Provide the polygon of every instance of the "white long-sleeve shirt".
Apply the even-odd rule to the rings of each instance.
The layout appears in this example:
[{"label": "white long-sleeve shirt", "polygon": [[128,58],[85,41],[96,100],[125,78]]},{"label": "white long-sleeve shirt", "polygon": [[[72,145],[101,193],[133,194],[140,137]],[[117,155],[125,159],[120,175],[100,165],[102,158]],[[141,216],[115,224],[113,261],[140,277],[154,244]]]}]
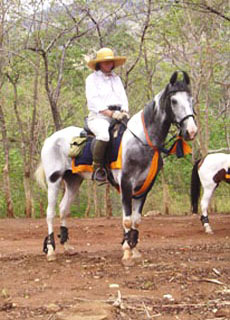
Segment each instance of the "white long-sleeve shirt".
[{"label": "white long-sleeve shirt", "polygon": [[101,111],[108,109],[108,106],[113,105],[120,105],[122,110],[129,112],[128,101],[125,90],[121,81],[120,77],[113,72],[109,76],[104,74],[101,70],[95,71],[86,78],[86,95],[87,103],[89,111],[97,114]]}]

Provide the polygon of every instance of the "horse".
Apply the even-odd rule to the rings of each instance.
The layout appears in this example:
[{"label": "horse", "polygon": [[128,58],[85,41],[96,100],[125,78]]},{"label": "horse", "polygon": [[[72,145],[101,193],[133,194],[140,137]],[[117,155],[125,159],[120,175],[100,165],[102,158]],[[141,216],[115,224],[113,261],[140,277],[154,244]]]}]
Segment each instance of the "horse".
[{"label": "horse", "polygon": [[192,212],[197,215],[198,211],[198,204],[200,196],[201,186],[202,184],[203,192],[201,203],[201,221],[204,228],[205,233],[212,234],[213,232],[209,222],[208,213],[208,208],[213,194],[218,185],[223,181],[230,183],[230,154],[220,153],[212,153],[214,154],[209,154],[205,157],[196,161],[193,167],[191,177],[191,190],[190,194],[191,196],[191,200]]},{"label": "horse", "polygon": [[[182,137],[186,140],[193,140],[197,132],[197,127],[195,122],[191,89],[190,79],[188,75],[185,71],[181,71],[183,80],[179,79],[177,70],[171,76],[170,80],[166,87],[155,96],[152,101],[146,104],[143,109],[132,116],[129,120],[121,141],[122,147],[122,169],[111,169],[112,175],[121,196],[124,235],[122,243],[123,253],[122,261],[124,265],[132,265],[137,259],[141,258],[141,254],[136,247],[138,242],[139,235],[138,228],[141,221],[141,215],[147,195],[151,188],[160,169],[162,168],[163,162],[161,154],[165,140],[170,128],[171,124],[175,124],[179,129]],[[70,211],[70,207],[83,180],[92,178],[92,173],[88,172],[82,172],[74,175],[71,169],[71,159],[68,155],[72,138],[81,135],[82,128],[71,126],[54,133],[49,137],[45,141],[41,151],[41,161],[36,171],[35,175],[38,183],[42,186],[48,185],[48,202],[47,213],[48,235],[44,241],[44,251],[47,255],[47,261],[55,260],[55,245],[53,229],[53,222],[59,187],[63,180],[65,187],[65,192],[59,206],[61,224],[60,229],[60,241],[64,246],[65,250],[69,250],[68,240],[69,238],[68,229],[66,225],[66,217]]]}]

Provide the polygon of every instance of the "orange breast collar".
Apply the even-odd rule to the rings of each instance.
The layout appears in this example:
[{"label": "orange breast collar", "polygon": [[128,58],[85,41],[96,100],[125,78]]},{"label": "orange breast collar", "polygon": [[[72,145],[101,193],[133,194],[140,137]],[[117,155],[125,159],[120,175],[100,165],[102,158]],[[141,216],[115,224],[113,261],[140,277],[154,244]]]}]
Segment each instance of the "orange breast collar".
[{"label": "orange breast collar", "polygon": [[142,111],[141,117],[144,131],[146,139],[148,144],[154,151],[154,156],[153,156],[151,164],[150,169],[146,178],[142,186],[138,191],[133,194],[133,196],[138,196],[145,192],[148,188],[152,182],[156,175],[158,170],[159,151],[157,147],[153,145],[149,137],[149,135],[145,124],[144,117],[144,112]]}]

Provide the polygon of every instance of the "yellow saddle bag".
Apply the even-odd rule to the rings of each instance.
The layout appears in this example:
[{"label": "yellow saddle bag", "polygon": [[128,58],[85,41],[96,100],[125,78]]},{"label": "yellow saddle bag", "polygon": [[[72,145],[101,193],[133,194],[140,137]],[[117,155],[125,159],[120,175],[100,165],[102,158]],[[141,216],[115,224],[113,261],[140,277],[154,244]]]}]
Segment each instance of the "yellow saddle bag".
[{"label": "yellow saddle bag", "polygon": [[84,147],[87,140],[87,138],[85,137],[73,137],[72,142],[71,140],[70,146],[69,157],[74,158],[78,157],[80,156],[82,152]]}]

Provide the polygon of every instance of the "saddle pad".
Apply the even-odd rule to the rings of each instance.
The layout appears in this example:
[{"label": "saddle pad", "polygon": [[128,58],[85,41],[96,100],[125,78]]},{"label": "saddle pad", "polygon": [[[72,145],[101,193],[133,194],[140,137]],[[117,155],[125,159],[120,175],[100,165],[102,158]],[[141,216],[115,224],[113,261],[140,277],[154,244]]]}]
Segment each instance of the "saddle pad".
[{"label": "saddle pad", "polygon": [[[86,172],[92,172],[93,170],[92,166],[93,158],[91,149],[91,145],[93,140],[93,138],[88,138],[84,148],[81,155],[80,156],[76,158],[72,158],[72,172],[75,173],[88,171]],[[109,144],[106,153],[106,157],[105,161],[109,168],[114,169],[121,169],[122,164],[121,161],[122,152],[121,141],[123,133],[123,131],[120,135],[119,132],[117,137],[112,139]]]}]

